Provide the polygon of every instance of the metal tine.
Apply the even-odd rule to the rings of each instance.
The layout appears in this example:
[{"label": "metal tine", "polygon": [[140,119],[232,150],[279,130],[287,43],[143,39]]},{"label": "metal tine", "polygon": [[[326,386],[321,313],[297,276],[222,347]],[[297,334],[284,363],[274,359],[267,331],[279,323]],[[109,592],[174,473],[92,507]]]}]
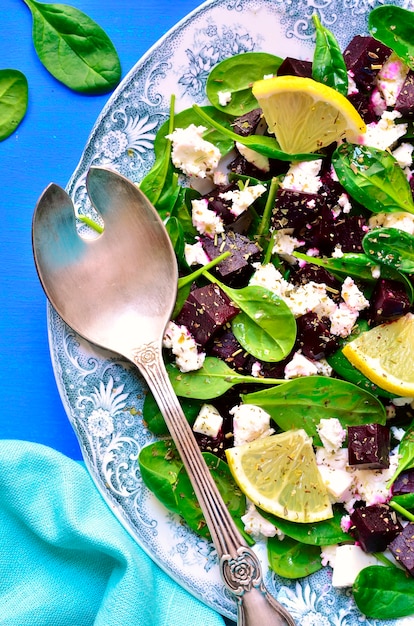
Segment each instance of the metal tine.
[{"label": "metal tine", "polygon": [[56,184],[51,183],[44,191],[39,199],[34,212],[32,233],[33,241],[33,248],[37,255],[41,254],[42,258],[38,259],[40,266],[51,269],[77,262],[86,252],[86,242],[77,234],[74,204],[66,191]]}]

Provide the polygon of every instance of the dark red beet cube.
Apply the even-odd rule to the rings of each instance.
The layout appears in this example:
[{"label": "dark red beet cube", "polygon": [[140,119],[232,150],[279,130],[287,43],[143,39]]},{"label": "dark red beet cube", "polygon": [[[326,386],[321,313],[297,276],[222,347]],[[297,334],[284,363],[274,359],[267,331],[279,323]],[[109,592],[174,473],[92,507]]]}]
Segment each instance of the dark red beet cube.
[{"label": "dark red beet cube", "polygon": [[360,469],[385,469],[389,467],[390,437],[390,432],[388,427],[375,423],[357,426],[348,426],[348,443],[349,465],[357,467]]},{"label": "dark red beet cube", "polygon": [[405,527],[403,531],[389,544],[388,548],[396,560],[398,562],[404,567],[411,576],[414,576],[414,523],[410,522]]},{"label": "dark red beet cube", "polygon": [[414,469],[410,469],[402,472],[397,477],[393,483],[392,488],[392,492],[393,496],[405,495],[407,494],[414,493]]},{"label": "dark red beet cube", "polygon": [[232,126],[234,132],[241,136],[248,136],[255,133],[257,128],[260,123],[262,119],[262,111],[259,107],[238,117],[233,121]]},{"label": "dark red beet cube", "polygon": [[395,109],[402,114],[403,117],[408,118],[412,118],[414,115],[414,73],[411,69],[407,75],[396,101]]},{"label": "dark red beet cube", "polygon": [[326,284],[329,289],[329,295],[333,300],[341,294],[341,282],[327,270],[320,266],[315,265],[311,263],[307,263],[291,273],[290,281],[296,284],[306,284],[312,281],[316,283],[321,283]]},{"label": "dark red beet cube", "polygon": [[348,97],[349,100],[358,112],[366,124],[379,121],[379,116],[375,112],[374,108],[371,101],[370,93],[358,92],[349,94]]},{"label": "dark red beet cube", "polygon": [[347,69],[349,70],[357,86],[367,91],[371,91],[374,86],[376,76],[387,58],[390,56],[392,50],[372,37],[366,36],[356,35],[347,46],[344,52],[344,57]]},{"label": "dark red beet cube", "polygon": [[210,259],[215,259],[223,253],[229,251],[231,254],[214,268],[214,272],[227,284],[232,286],[239,287],[246,285],[254,270],[252,263],[260,259],[261,251],[260,247],[254,242],[244,235],[228,230],[226,233],[218,235],[214,240],[205,236],[200,237],[203,248]]},{"label": "dark red beet cube", "polygon": [[195,432],[194,431],[194,435],[198,445],[202,452],[208,452],[224,460],[226,459],[225,449],[226,445],[226,441],[225,436],[223,429],[221,429],[216,437],[212,437]]},{"label": "dark red beet cube", "polygon": [[338,338],[331,334],[329,328],[330,325],[329,320],[320,319],[315,312],[309,312],[297,318],[297,343],[305,356],[311,359],[318,360],[331,354],[339,348]]},{"label": "dark red beet cube", "polygon": [[309,78],[312,78],[312,61],[301,60],[291,57],[286,57],[278,69],[277,74],[279,76],[290,75]]},{"label": "dark red beet cube", "polygon": [[385,550],[390,542],[401,532],[402,527],[397,518],[395,511],[385,504],[377,504],[379,505],[363,506],[355,509],[350,516],[352,524],[349,533],[358,541],[365,552],[381,552]]},{"label": "dark red beet cube", "polygon": [[227,191],[233,191],[237,189],[236,185],[232,184],[225,186],[219,186],[207,194],[202,197],[208,201],[208,208],[220,216],[225,224],[230,224],[235,221],[235,216],[230,211],[232,204],[232,200],[226,200],[220,196]]},{"label": "dark red beet cube", "polygon": [[319,194],[315,194],[279,188],[276,194],[275,203],[272,215],[272,225],[276,230],[291,228],[297,233],[305,227],[306,223],[312,221],[322,210],[325,205],[325,199]]},{"label": "dark red beet cube", "polygon": [[404,286],[401,282],[385,279],[379,279],[376,284],[371,299],[371,305],[369,311],[369,318],[372,323],[377,324],[400,317],[409,311],[410,307],[410,302]]},{"label": "dark red beet cube", "polygon": [[197,343],[203,348],[209,341],[221,328],[238,314],[239,310],[230,300],[225,293],[221,290],[219,286],[213,284],[209,284],[203,287],[197,288],[191,291],[179,314],[175,320],[177,324],[181,324],[187,327]]},{"label": "dark red beet cube", "polygon": [[251,355],[244,350],[230,329],[225,329],[224,331],[217,334],[213,339],[210,350],[211,355],[220,358],[237,371],[244,372],[248,371],[248,368],[252,361]]}]

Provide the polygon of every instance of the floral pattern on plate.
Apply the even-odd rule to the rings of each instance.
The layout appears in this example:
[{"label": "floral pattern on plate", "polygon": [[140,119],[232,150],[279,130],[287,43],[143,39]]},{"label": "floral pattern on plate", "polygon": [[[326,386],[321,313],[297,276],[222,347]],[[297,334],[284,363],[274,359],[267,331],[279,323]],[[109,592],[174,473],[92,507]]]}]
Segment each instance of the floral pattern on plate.
[{"label": "floral pattern on plate", "polygon": [[[317,13],[322,23],[333,31],[343,48],[354,33],[365,34],[367,13],[382,2],[375,0],[215,0],[203,4],[163,37],[133,68],[109,100],[95,124],[80,161],[67,187],[79,213],[93,213],[86,194],[85,177],[90,165],[109,166],[138,183],[153,164],[153,143],[158,128],[168,118],[171,94],[176,96],[176,111],[204,101],[204,87],[209,71],[220,60],[236,53],[254,50],[311,59],[314,42],[312,14]],[[214,546],[193,533],[158,502],[142,483],[137,462],[140,449],[155,439],[142,422],[142,409],[146,388],[134,366],[115,355],[92,346],[67,327],[53,309],[48,306],[48,326],[52,360],[57,383],[66,411],[79,440],[88,469],[111,509],[132,535],[164,570],[197,597],[226,616],[236,618],[235,604],[221,583]],[[302,626],[384,626],[412,624],[412,617],[393,621],[366,620],[355,607],[350,590],[332,590],[329,567],[300,581],[280,579],[268,569],[265,544],[254,547],[262,562],[267,587]],[[414,10],[414,0],[404,0],[393,3]]]}]

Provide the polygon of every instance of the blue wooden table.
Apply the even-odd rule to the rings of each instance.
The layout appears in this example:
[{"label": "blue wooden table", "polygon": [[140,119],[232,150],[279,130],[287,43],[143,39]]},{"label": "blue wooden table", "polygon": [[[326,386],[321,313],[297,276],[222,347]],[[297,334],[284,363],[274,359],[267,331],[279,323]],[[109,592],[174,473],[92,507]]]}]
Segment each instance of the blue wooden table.
[{"label": "blue wooden table", "polygon": [[[50,76],[37,58],[31,38],[32,20],[29,9],[22,0],[0,0],[0,67],[18,69],[26,75],[29,83],[29,107],[24,121],[8,139],[0,143],[0,198],[1,217],[0,240],[0,438],[39,442],[52,447],[75,459],[81,459],[79,446],[62,406],[50,362],[46,321],[46,300],[36,274],[31,247],[31,224],[34,207],[44,188],[51,182],[65,187],[79,160],[93,125],[110,94],[99,96],[87,96],[74,93]],[[69,0],[65,3],[76,7],[98,22],[111,38],[119,54],[123,77],[150,47],[179,20],[201,4],[196,0],[156,0]]]}]

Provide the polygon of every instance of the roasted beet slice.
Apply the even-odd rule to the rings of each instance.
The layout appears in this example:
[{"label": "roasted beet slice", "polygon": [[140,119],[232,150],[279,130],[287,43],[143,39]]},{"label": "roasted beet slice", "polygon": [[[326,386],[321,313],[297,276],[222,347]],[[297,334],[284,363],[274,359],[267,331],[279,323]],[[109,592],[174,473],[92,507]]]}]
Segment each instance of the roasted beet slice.
[{"label": "roasted beet slice", "polygon": [[371,299],[371,303],[369,311],[369,319],[371,323],[378,324],[402,316],[410,310],[410,302],[403,284],[396,281],[385,279],[379,279],[376,284]]},{"label": "roasted beet slice", "polygon": [[230,329],[225,329],[224,331],[219,333],[214,337],[210,350],[211,355],[220,358],[224,361],[231,367],[240,372],[247,372],[252,373],[249,370],[249,363],[251,368],[252,359],[251,355],[244,350]]},{"label": "roasted beet slice", "polygon": [[217,275],[227,284],[237,287],[246,285],[254,270],[252,263],[260,259],[261,250],[259,246],[247,237],[241,234],[233,232],[229,230],[222,235],[218,235],[214,240],[208,237],[203,236],[200,238],[203,248],[210,259],[214,259],[224,252],[228,251],[232,254],[217,265],[214,270]]},{"label": "roasted beet slice", "polygon": [[401,532],[402,527],[397,518],[396,512],[386,504],[377,504],[379,505],[363,506],[355,509],[350,517],[352,524],[349,533],[358,541],[365,552],[381,552],[385,550],[390,543]]},{"label": "roasted beet slice", "polygon": [[389,544],[388,548],[395,558],[407,571],[412,576],[414,576],[414,523],[410,522],[405,527],[403,531]]},{"label": "roasted beet slice", "polygon": [[272,225],[276,230],[285,229],[294,229],[295,233],[299,233],[304,228],[308,222],[313,221],[323,209],[325,206],[325,199],[319,194],[315,194],[296,191],[289,189],[278,189],[276,194],[275,203],[272,215]]},{"label": "roasted beet slice", "polygon": [[348,95],[349,100],[358,112],[366,124],[379,121],[380,116],[376,114],[373,106],[371,100],[370,94],[359,91]]},{"label": "roasted beet slice", "polygon": [[175,320],[177,324],[181,324],[187,327],[197,343],[203,348],[208,342],[223,326],[237,315],[239,310],[230,300],[218,285],[209,284],[203,287],[197,288],[191,291],[179,314]]},{"label": "roasted beet slice", "polygon": [[414,469],[410,469],[404,471],[397,477],[393,483],[392,488],[392,492],[393,496],[404,495],[414,493]]},{"label": "roasted beet slice", "polygon": [[291,57],[286,57],[278,69],[277,74],[279,76],[290,75],[308,78],[312,78],[312,61],[301,60]]},{"label": "roasted beet slice", "polygon": [[226,445],[226,441],[223,429],[221,429],[216,437],[212,437],[195,432],[194,433],[195,438],[200,449],[204,452],[208,452],[226,461],[225,449]]},{"label": "roasted beet slice", "polygon": [[349,70],[357,86],[366,91],[371,91],[374,87],[375,83],[375,79],[384,62],[391,55],[391,50],[386,46],[372,37],[366,36],[356,35],[350,42],[343,53],[347,69]]},{"label": "roasted beet slice", "polygon": [[360,469],[385,469],[389,467],[390,437],[390,433],[389,428],[380,424],[375,423],[357,426],[348,426],[348,443],[349,465],[357,467]]},{"label": "roasted beet slice", "polygon": [[235,221],[236,218],[230,210],[232,206],[232,201],[223,199],[220,195],[228,191],[233,191],[237,189],[237,187],[234,183],[226,186],[218,186],[210,192],[202,197],[208,201],[208,208],[220,216],[225,224],[230,224]]},{"label": "roasted beet slice", "polygon": [[338,339],[330,333],[329,328],[330,324],[328,319],[320,319],[315,312],[309,312],[297,318],[297,342],[302,351],[305,356],[311,359],[318,360],[331,354],[338,349]]},{"label": "roasted beet slice", "polygon": [[306,264],[293,271],[290,278],[290,281],[296,284],[306,284],[312,281],[316,283],[325,284],[329,289],[329,295],[332,299],[339,298],[341,291],[341,282],[336,277],[323,267],[309,263]]},{"label": "roasted beet slice", "polygon": [[402,114],[403,118],[412,118],[414,115],[414,73],[411,69],[407,75],[396,101],[395,109]]},{"label": "roasted beet slice", "polygon": [[241,136],[248,136],[255,133],[262,119],[262,111],[259,107],[238,117],[233,121],[232,126],[235,133]]}]

